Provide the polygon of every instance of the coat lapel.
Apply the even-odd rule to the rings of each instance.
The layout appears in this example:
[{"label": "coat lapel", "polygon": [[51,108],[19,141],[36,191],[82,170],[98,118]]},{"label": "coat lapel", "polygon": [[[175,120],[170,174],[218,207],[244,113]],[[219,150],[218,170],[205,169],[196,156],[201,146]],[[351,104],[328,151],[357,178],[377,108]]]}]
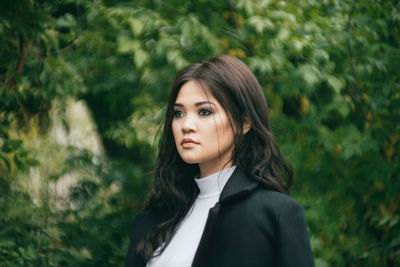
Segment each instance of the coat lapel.
[{"label": "coat lapel", "polygon": [[248,178],[244,172],[238,167],[236,167],[236,168],[232,175],[229,179],[220,195],[219,201],[222,205],[223,204],[234,198],[251,192],[257,187],[258,183],[256,180]]},{"label": "coat lapel", "polygon": [[225,205],[235,198],[252,192],[257,187],[258,183],[257,181],[249,179],[242,170],[237,167],[229,179],[221,193],[219,200],[214,207],[210,209],[209,213],[203,233],[191,267],[199,267],[204,266],[200,260],[206,258],[207,252],[207,244],[209,244],[210,237],[214,236],[213,235],[213,230],[219,214],[224,205]]}]

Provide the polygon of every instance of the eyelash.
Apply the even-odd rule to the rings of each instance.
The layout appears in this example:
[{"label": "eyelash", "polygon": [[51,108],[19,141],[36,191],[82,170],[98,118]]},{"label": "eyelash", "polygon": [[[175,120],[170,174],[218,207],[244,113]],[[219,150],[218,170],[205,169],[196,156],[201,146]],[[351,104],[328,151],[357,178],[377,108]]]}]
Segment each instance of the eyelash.
[{"label": "eyelash", "polygon": [[[212,114],[212,111],[211,110],[202,108],[202,109],[199,110],[199,115],[202,116],[208,116]],[[205,112],[207,113],[205,114],[200,114],[204,112]]]},{"label": "eyelash", "polygon": [[173,114],[174,118],[179,118],[182,116],[178,116],[184,113],[183,112],[179,110],[174,110]]},{"label": "eyelash", "polygon": [[[203,108],[199,110],[199,115],[203,117],[205,117],[211,115],[213,112],[212,111],[208,109]],[[173,114],[174,118],[180,118],[182,117],[184,112],[180,110],[174,110]]]}]

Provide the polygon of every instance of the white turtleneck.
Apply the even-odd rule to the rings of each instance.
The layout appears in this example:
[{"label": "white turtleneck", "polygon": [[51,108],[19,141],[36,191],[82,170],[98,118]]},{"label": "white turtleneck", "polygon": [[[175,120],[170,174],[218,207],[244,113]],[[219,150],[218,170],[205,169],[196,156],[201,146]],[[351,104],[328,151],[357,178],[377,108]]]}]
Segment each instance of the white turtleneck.
[{"label": "white turtleneck", "polygon": [[[235,166],[203,178],[195,178],[195,181],[199,189],[199,193],[192,207],[178,227],[176,232],[170,242],[161,255],[159,255],[153,258],[147,263],[147,267],[190,267],[192,263],[205,226],[209,211],[217,202],[221,192],[234,170],[236,166]],[[157,254],[160,248],[156,249]]]}]

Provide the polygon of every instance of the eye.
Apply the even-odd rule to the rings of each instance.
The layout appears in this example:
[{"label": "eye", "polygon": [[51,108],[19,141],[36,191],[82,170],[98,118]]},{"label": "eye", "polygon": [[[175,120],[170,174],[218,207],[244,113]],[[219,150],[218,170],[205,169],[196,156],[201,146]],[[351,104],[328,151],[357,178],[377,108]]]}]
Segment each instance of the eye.
[{"label": "eye", "polygon": [[180,110],[174,110],[173,114],[174,118],[180,118],[185,114]]},{"label": "eye", "polygon": [[212,111],[207,109],[202,108],[202,109],[199,110],[199,115],[202,116],[209,116],[211,113],[212,115]]}]

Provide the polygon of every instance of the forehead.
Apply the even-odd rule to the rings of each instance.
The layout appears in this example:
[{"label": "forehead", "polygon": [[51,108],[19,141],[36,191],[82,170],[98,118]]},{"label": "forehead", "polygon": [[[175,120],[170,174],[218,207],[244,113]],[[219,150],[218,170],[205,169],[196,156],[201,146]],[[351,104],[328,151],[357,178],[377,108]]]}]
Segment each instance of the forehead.
[{"label": "forehead", "polygon": [[219,104],[215,97],[212,94],[208,88],[204,88],[200,83],[193,81],[188,81],[181,87],[176,98],[175,103],[188,104],[200,102],[209,101],[214,103],[217,105]]}]

